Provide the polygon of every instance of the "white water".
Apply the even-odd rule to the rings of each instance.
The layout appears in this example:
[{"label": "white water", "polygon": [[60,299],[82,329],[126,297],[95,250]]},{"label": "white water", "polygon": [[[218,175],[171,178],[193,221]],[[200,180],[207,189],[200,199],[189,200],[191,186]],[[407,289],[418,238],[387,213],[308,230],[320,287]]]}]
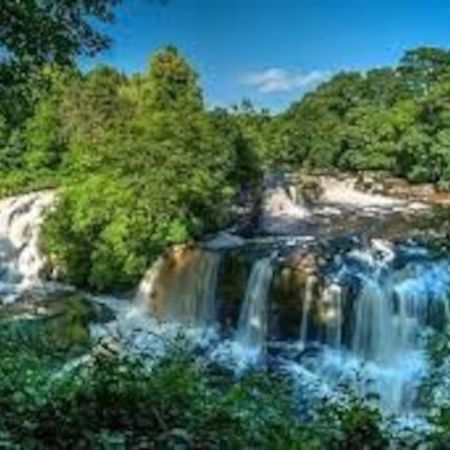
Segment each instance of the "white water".
[{"label": "white water", "polygon": [[273,275],[273,265],[271,257],[264,257],[254,262],[247,284],[245,295],[241,308],[237,328],[232,338],[222,342],[212,351],[211,356],[212,359],[234,368],[236,372],[240,372],[250,366],[257,364],[262,361],[266,353],[268,314],[268,298]]},{"label": "white water", "polygon": [[331,283],[324,291],[322,299],[326,309],[325,316],[325,341],[331,348],[339,349],[342,344],[342,330],[343,308],[342,288],[337,284]]},{"label": "white water", "polygon": [[[194,326],[197,330],[192,336],[204,348],[214,343],[206,353],[216,361],[230,365],[239,371],[266,358],[280,358],[278,365],[292,369],[294,374],[303,373],[323,383],[322,392],[338,391],[342,382],[349,384],[363,393],[377,393],[384,410],[397,414],[413,412],[417,388],[427,368],[423,337],[432,327],[440,327],[447,319],[446,295],[450,280],[450,265],[448,261],[432,259],[425,251],[400,250],[387,242],[374,240],[367,247],[360,247],[337,256],[321,291],[317,276],[310,276],[305,281],[302,310],[299,319],[299,354],[293,359],[285,354],[283,348],[289,348],[288,342],[273,342],[268,332],[270,293],[275,261],[267,256],[259,259],[253,264],[242,303],[236,329],[230,338],[220,340],[218,335],[205,333],[217,318],[216,287],[221,256],[217,253],[201,251],[178,259],[183,263],[172,263],[167,266],[167,261],[159,260],[143,280],[137,297],[153,304],[153,317],[166,320],[165,328],[152,326],[160,334],[173,335],[178,328],[170,328],[170,323],[190,325],[182,329],[188,332]],[[164,274],[169,269],[170,276]]]},{"label": "white water", "polygon": [[267,332],[268,297],[270,285],[272,280],[273,270],[271,258],[266,257],[256,261],[253,266],[247,286],[247,288],[239,319],[238,327],[235,339],[240,346],[252,352],[259,353],[263,351],[265,345]]},{"label": "white water", "polygon": [[[407,413],[413,410],[416,391],[422,377],[427,370],[423,336],[434,326],[438,327],[447,321],[447,291],[450,284],[450,264],[446,261],[434,261],[425,256],[418,259],[408,257],[398,268],[394,265],[396,253],[386,242],[374,241],[370,247],[350,251],[336,267],[334,275],[319,300],[320,310],[326,311],[321,317],[322,322],[315,325],[323,330],[319,335],[322,348],[319,353],[308,357],[304,360],[305,367],[312,372],[321,376],[323,380],[332,385],[338,382],[347,382],[363,391],[377,394],[384,409],[393,413]],[[356,294],[344,296],[345,288],[350,282],[359,286]],[[313,310],[307,319],[302,315],[301,324],[313,322]],[[305,346],[305,330],[300,331],[300,343]],[[309,306],[304,311],[311,311]]]},{"label": "white water", "polygon": [[4,302],[12,302],[23,293],[41,285],[41,276],[46,266],[46,258],[39,250],[39,231],[45,216],[54,203],[54,192],[44,191],[5,199],[0,202],[0,296]]},{"label": "white water", "polygon": [[[326,393],[335,392],[340,381],[348,382],[365,392],[377,392],[385,410],[398,414],[413,412],[416,390],[427,367],[422,337],[428,330],[447,322],[449,315],[446,299],[450,282],[450,265],[448,261],[434,260],[423,250],[404,251],[403,263],[397,264],[400,250],[383,241],[372,241],[370,246],[353,250],[338,258],[320,298],[315,298],[318,280],[311,276],[306,281],[302,311],[298,321],[301,355],[291,359],[286,365],[295,377],[315,381],[314,386],[321,384],[320,391]],[[275,262],[267,256],[254,262],[242,303],[237,328],[226,346],[209,326],[217,321],[218,308],[216,290],[221,254],[215,251],[196,250],[171,259],[160,258],[141,282],[136,299],[139,307],[122,314],[116,325],[111,325],[118,339],[125,339],[129,346],[152,355],[162,352],[167,335],[174,342],[180,331],[191,333],[194,342],[204,348],[213,343],[217,345],[217,353],[228,353],[236,366],[246,367],[250,363],[270,356],[268,328],[270,299],[269,294]],[[54,203],[54,192],[38,192],[0,201],[0,303],[12,301],[26,292],[42,286],[47,263],[39,248],[39,232],[43,219]],[[152,316],[145,317],[141,305],[149,306]],[[347,288],[352,282],[357,288],[350,294]],[[208,347],[207,356],[215,355]],[[299,245],[300,237],[291,244]],[[283,247],[291,245],[287,239]]]},{"label": "white water", "polygon": [[317,282],[316,277],[311,275],[307,277],[305,283],[302,310],[300,333],[300,343],[302,348],[306,347],[308,336],[309,314],[310,316],[311,307],[314,299],[314,295],[313,290]]}]

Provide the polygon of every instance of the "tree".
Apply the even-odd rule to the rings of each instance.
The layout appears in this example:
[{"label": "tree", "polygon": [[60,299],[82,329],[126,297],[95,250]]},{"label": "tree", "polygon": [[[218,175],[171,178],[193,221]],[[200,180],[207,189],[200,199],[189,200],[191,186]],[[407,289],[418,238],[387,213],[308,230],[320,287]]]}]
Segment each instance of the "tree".
[{"label": "tree", "polygon": [[25,121],[24,134],[27,149],[23,156],[24,166],[27,170],[34,171],[42,170],[53,171],[58,169],[63,162],[67,151],[67,141],[66,137],[62,131],[63,127],[64,119],[62,115],[62,106],[68,87],[79,75],[76,71],[67,69],[62,69],[57,66],[48,66],[43,69],[45,71],[45,75],[51,82],[48,90],[36,104],[33,114]]},{"label": "tree", "polygon": [[14,136],[21,132],[17,128],[23,128],[23,124],[33,112],[36,102],[50,89],[51,81],[42,68],[54,65],[74,67],[77,55],[93,55],[109,45],[110,40],[104,33],[98,30],[97,24],[112,22],[114,7],[122,0],[3,0],[0,9],[0,97],[2,101],[0,113],[6,120],[8,130],[14,130]]},{"label": "tree", "polygon": [[450,51],[432,47],[421,47],[416,49],[407,51],[401,60],[398,69],[406,86],[414,95],[425,95],[429,93],[432,86],[450,78]]},{"label": "tree", "polygon": [[73,171],[80,173],[87,171],[99,170],[102,165],[109,166],[111,160],[117,159],[117,149],[110,146],[118,144],[117,138],[128,120],[128,104],[120,91],[127,83],[126,77],[115,69],[107,66],[99,66],[84,76],[74,77],[68,85],[62,98],[60,111],[61,119],[61,132],[70,147],[67,163]]},{"label": "tree", "polygon": [[11,62],[18,63],[27,68],[31,65],[41,66],[50,63],[65,65],[70,64],[78,54],[92,55],[108,46],[109,40],[105,35],[94,28],[95,21],[108,22],[113,21],[113,8],[121,0],[3,0],[0,12],[0,48],[3,62]]},{"label": "tree", "polygon": [[338,167],[348,170],[390,170],[413,181],[429,181],[442,184],[448,176],[447,149],[448,139],[447,132],[450,128],[450,51],[431,47],[423,47],[406,52],[397,67],[373,69],[365,73],[341,73],[321,85],[313,92],[306,95],[278,118],[277,132],[284,159],[292,165],[311,167]]},{"label": "tree", "polygon": [[221,130],[204,107],[196,74],[183,57],[172,47],[158,52],[147,72],[130,80],[113,70],[103,67],[73,80],[62,99],[61,111],[62,131],[68,142],[66,169],[72,174],[69,185],[62,193],[59,207],[49,219],[45,228],[46,244],[52,258],[74,284],[99,290],[124,289],[133,286],[153,259],[168,245],[181,243],[228,224],[230,202],[236,193],[234,140],[225,140]]}]

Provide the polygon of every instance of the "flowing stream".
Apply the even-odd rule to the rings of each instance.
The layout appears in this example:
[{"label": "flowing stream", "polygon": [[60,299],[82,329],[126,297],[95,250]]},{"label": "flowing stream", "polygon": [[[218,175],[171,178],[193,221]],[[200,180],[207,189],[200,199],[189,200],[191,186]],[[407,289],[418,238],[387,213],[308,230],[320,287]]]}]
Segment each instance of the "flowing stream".
[{"label": "flowing stream", "polygon": [[375,241],[372,246],[348,252],[344,257],[340,256],[321,297],[317,299],[316,310],[306,306],[303,311],[309,318],[302,317],[302,327],[311,322],[316,322],[315,335],[308,341],[306,337],[307,331],[303,327],[300,333],[304,348],[314,348],[310,355],[306,350],[303,364],[308,370],[319,375],[327,382],[333,384],[337,381],[353,383],[359,378],[359,386],[364,392],[377,394],[384,408],[394,414],[413,410],[418,385],[427,368],[424,347],[424,336],[432,329],[441,329],[448,320],[447,303],[447,290],[450,283],[450,267],[448,261],[434,259],[425,252],[420,252],[418,248],[396,249]]}]

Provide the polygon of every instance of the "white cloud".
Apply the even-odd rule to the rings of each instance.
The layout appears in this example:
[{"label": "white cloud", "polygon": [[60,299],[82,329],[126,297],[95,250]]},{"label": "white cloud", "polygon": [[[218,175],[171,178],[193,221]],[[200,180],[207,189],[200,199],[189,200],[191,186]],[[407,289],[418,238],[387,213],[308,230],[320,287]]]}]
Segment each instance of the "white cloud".
[{"label": "white cloud", "polygon": [[262,71],[245,74],[240,80],[242,84],[255,87],[262,93],[267,93],[288,92],[297,89],[301,89],[305,90],[313,88],[323,81],[329,79],[332,74],[328,71],[312,71],[308,72],[292,71],[286,69],[274,67]]}]

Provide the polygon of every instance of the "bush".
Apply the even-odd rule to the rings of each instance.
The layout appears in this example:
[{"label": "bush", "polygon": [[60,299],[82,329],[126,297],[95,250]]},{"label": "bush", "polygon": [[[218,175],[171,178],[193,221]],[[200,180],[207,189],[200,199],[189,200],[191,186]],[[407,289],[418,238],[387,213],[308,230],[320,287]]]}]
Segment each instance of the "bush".
[{"label": "bush", "polygon": [[389,446],[389,437],[387,433],[383,428],[383,420],[379,408],[367,401],[359,395],[349,389],[345,403],[326,402],[319,412],[319,421],[328,431],[324,434],[327,443],[326,448],[340,450],[386,450]]},{"label": "bush", "polygon": [[254,376],[232,383],[216,384],[210,381],[205,370],[184,356],[176,355],[162,361],[150,370],[142,361],[134,359],[111,359],[99,361],[94,365],[75,368],[62,378],[43,385],[40,371],[29,361],[23,368],[30,375],[23,389],[7,391],[2,380],[2,399],[8,407],[8,414],[2,418],[0,427],[12,442],[25,448],[67,449],[114,448],[133,449],[146,448],[239,449],[257,448],[266,449],[320,449],[322,440],[311,428],[296,421],[285,392],[276,381],[266,377]]}]

